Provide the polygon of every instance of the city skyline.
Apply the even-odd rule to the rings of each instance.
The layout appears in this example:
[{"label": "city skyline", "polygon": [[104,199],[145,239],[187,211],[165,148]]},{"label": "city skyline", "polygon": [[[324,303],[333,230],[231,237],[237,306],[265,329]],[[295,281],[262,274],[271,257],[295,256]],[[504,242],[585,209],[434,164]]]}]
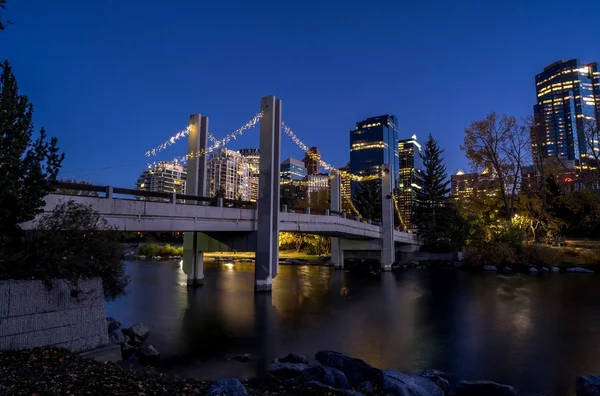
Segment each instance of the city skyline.
[{"label": "city skyline", "polygon": [[[432,6],[374,5],[366,8],[358,4],[326,4],[310,12],[288,3],[275,6],[238,4],[232,6],[241,12],[230,13],[232,5],[182,3],[158,7],[138,7],[134,1],[104,9],[89,4],[53,5],[36,0],[27,4],[12,1],[6,15],[12,23],[0,38],[4,56],[12,62],[22,92],[35,104],[35,129],[45,127],[49,135],[59,137],[59,146],[67,155],[61,176],[103,184],[133,185],[147,159],[142,154],[186,126],[189,114],[199,112],[210,117],[210,130],[218,138],[238,128],[257,112],[260,97],[274,92],[283,99],[283,119],[308,146],[319,146],[324,160],[339,168],[349,160],[347,134],[357,120],[379,114],[396,114],[400,140],[415,134],[422,141],[431,132],[444,149],[449,173],[470,167],[458,147],[462,142],[464,128],[492,111],[523,117],[532,115],[532,105],[536,103],[535,75],[552,62],[577,58],[586,63],[600,61],[600,52],[594,44],[593,16],[600,5],[590,1],[585,14],[547,2],[483,4],[476,2],[450,5],[439,2]],[[579,40],[572,40],[546,28],[544,41],[520,40],[568,17],[577,21]],[[257,131],[250,131],[228,148],[258,147]],[[403,15],[400,26],[380,26],[375,17],[381,13]],[[286,136],[282,140],[282,157],[303,158],[303,154]],[[261,27],[269,20],[277,20],[273,45],[255,46],[270,36]],[[157,160],[167,160],[185,153],[184,143],[168,149]],[[193,13],[212,16],[204,25],[183,23]],[[370,62],[368,58],[385,51],[387,62]],[[343,26],[346,19],[361,19],[361,28]],[[277,71],[263,71],[275,58],[281,62]],[[191,54],[187,49],[200,43],[204,53]],[[497,17],[489,24],[481,22],[492,12]],[[501,28],[510,19],[512,29]],[[31,51],[20,51],[25,44]],[[417,62],[402,62],[410,57]],[[210,59],[199,63],[195,59]]]}]

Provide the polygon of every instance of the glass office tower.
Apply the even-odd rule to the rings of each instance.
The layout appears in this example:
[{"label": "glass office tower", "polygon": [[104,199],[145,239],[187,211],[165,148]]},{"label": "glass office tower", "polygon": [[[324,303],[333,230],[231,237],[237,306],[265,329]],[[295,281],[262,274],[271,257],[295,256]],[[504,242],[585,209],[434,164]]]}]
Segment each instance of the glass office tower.
[{"label": "glass office tower", "polygon": [[422,149],[414,134],[411,138],[407,139],[399,140],[398,144],[399,160],[399,168],[398,203],[398,209],[405,225],[409,228],[414,228],[413,210],[417,200],[419,191],[423,185],[423,168]]},{"label": "glass office tower", "polygon": [[302,180],[307,174],[306,168],[304,166],[304,162],[298,160],[293,158],[288,158],[281,163],[280,168],[280,178],[283,180],[296,180],[294,181]]},{"label": "glass office tower", "polygon": [[541,158],[558,157],[562,160],[585,162],[586,155],[592,148],[587,145],[584,130],[584,124],[591,122],[598,122],[598,117],[600,113],[600,92],[598,63],[583,64],[577,58],[566,61],[558,61],[546,67],[543,72],[535,76],[537,97],[537,103],[534,107],[534,117],[535,125],[532,129],[531,143],[534,154],[539,153]]},{"label": "glass office tower", "polygon": [[[372,117],[356,123],[356,128],[350,132],[350,170],[352,174],[361,176],[379,174],[382,164],[390,164],[393,178],[392,185],[397,186],[398,180],[398,137],[397,120],[394,115],[381,115],[383,116]],[[352,182],[351,190],[354,191],[356,182]]]}]

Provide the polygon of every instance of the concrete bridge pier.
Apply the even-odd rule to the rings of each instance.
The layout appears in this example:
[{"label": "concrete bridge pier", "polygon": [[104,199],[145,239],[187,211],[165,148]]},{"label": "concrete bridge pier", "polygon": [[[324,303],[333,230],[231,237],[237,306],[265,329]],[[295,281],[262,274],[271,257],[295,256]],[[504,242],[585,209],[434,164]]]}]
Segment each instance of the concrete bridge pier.
[{"label": "concrete bridge pier", "polygon": [[272,279],[278,274],[279,256],[279,236],[280,176],[280,146],[282,111],[282,101],[272,95],[261,98],[260,143],[259,178],[259,192],[257,216],[258,220],[257,231],[257,242],[255,266],[255,292],[272,291]]},{"label": "concrete bridge pier", "polygon": [[[341,201],[341,176],[338,170],[332,173],[331,184],[331,189],[330,210],[333,211],[341,212],[342,208]],[[331,260],[333,264],[336,269],[344,269],[344,256],[341,242],[339,238],[331,237]]]},{"label": "concrete bridge pier", "polygon": [[[188,162],[187,173],[186,194],[190,195],[207,196],[206,150],[208,145],[208,117],[203,117],[199,114],[190,115],[188,146]],[[184,241],[183,269],[187,277],[187,286],[193,286],[202,284],[204,279],[203,270],[204,257],[203,252],[199,250],[198,238],[200,237],[198,232],[184,232]]]},{"label": "concrete bridge pier", "polygon": [[382,228],[381,253],[381,262],[382,270],[386,271],[390,271],[395,260],[394,222],[393,185],[392,167],[388,164],[382,166],[381,184],[382,204],[382,214],[381,218]]}]

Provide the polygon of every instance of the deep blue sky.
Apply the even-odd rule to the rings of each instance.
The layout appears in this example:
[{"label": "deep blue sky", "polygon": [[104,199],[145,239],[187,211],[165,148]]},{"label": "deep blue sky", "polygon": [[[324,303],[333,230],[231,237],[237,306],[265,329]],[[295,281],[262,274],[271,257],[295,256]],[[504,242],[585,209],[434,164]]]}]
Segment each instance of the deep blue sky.
[{"label": "deep blue sky", "polygon": [[[466,126],[493,110],[521,117],[529,115],[535,102],[534,75],[558,59],[579,58],[586,62],[600,61],[599,32],[600,1],[585,0],[572,4],[563,0],[472,0],[390,1],[324,0],[287,1],[130,0],[86,1],[9,0],[5,17],[15,23],[0,35],[0,57],[11,61],[22,91],[35,105],[35,128],[45,127],[50,136],[57,136],[66,156],[61,176],[117,186],[132,186],[147,162],[144,153],[187,125],[189,114],[198,112],[210,116],[210,130],[219,137],[233,131],[259,111],[260,98],[271,93],[283,99],[283,119],[309,145],[319,145],[326,161],[342,167],[349,158],[349,131],[359,119],[392,112],[399,118],[400,138],[416,134],[421,142],[431,132],[445,150],[449,173],[468,165],[459,147]],[[232,148],[258,147],[258,128],[236,141]],[[286,137],[282,138],[282,159],[291,156],[302,158],[302,152]],[[169,149],[158,159],[169,159],[186,151],[185,141]]]}]

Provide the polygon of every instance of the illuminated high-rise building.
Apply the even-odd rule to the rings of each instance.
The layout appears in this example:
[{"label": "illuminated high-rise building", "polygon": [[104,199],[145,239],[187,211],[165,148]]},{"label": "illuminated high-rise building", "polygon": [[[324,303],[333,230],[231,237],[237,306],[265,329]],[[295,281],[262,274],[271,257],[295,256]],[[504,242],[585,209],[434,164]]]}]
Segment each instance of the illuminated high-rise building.
[{"label": "illuminated high-rise building", "polygon": [[240,149],[239,153],[246,158],[246,164],[247,162],[249,176],[248,177],[248,201],[258,201],[258,192],[259,170],[260,150],[257,148],[247,148],[245,149]]},{"label": "illuminated high-rise building", "polygon": [[[152,169],[148,169],[142,172],[136,183],[136,188],[143,191],[162,192],[181,194],[185,194],[186,190],[186,185],[187,171],[186,167],[178,163],[160,162],[157,166]],[[143,200],[162,200],[153,198],[141,197],[139,198]]]},{"label": "illuminated high-rise building", "polygon": [[342,209],[350,212],[352,203],[351,202],[351,180],[350,167],[350,163],[347,163],[347,165],[339,169],[341,176],[341,191],[342,205]]},{"label": "illuminated high-rise building", "polygon": [[423,162],[421,154],[422,149],[414,134],[411,138],[398,141],[399,171],[399,177],[397,198],[398,204],[398,210],[405,225],[409,228],[413,228],[413,217],[414,207],[418,198],[418,194],[423,185]]},{"label": "illuminated high-rise building", "polygon": [[320,150],[316,147],[311,147],[306,153],[304,160],[304,166],[306,169],[308,175],[316,175],[320,173],[320,165],[321,155]]},{"label": "illuminated high-rise building", "polygon": [[[398,137],[397,120],[394,115],[381,115],[383,116],[372,117],[356,123],[356,128],[350,132],[350,169],[352,174],[360,176],[380,174],[381,165],[390,164],[393,178],[392,185],[397,185],[398,179]],[[351,182],[351,188],[353,191],[357,182]]]},{"label": "illuminated high-rise building", "polygon": [[534,126],[531,131],[531,140],[534,158],[544,158],[557,157],[562,160],[585,162],[587,153],[592,149],[598,149],[596,141],[595,146],[590,148],[584,132],[586,123],[593,122],[598,123],[600,112],[600,76],[598,63],[583,64],[577,58],[566,61],[558,61],[546,67],[543,72],[535,76],[537,99],[537,103],[534,107]]},{"label": "illuminated high-rise building", "polygon": [[280,178],[283,180],[302,180],[307,174],[306,169],[303,162],[293,158],[289,158],[280,163]]},{"label": "illuminated high-rise building", "polygon": [[215,196],[222,190],[225,199],[234,199],[249,200],[249,169],[245,157],[237,151],[233,151],[226,148],[221,148],[211,153],[206,162],[207,170],[207,189],[209,196]]}]

